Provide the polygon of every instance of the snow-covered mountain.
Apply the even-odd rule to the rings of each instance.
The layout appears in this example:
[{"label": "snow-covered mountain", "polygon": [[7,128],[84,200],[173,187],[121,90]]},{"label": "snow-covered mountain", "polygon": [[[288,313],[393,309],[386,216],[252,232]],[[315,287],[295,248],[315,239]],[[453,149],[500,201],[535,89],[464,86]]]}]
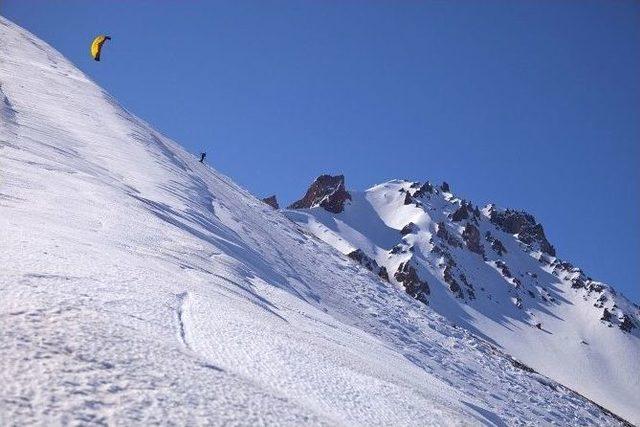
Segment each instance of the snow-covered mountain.
[{"label": "snow-covered mountain", "polygon": [[[494,345],[443,318],[430,307],[375,276],[206,165],[126,110],[50,46],[4,18],[0,18],[0,401],[0,425],[100,424],[119,425],[175,424],[384,425],[446,424],[529,425],[619,425],[625,422],[607,410],[541,374],[532,372]],[[607,408],[634,423],[640,420],[628,396],[611,396],[604,402]],[[600,349],[600,339],[623,347],[611,349],[614,354],[629,355],[628,338],[617,340],[590,335],[589,348]],[[549,286],[547,299],[563,297],[558,287]],[[392,239],[389,231],[373,242],[383,247]],[[433,278],[428,300],[440,295]],[[617,382],[617,373],[604,358],[603,365]],[[504,243],[510,255],[518,249],[505,238]],[[565,368],[587,379],[574,364]],[[553,325],[541,313],[544,330]],[[345,212],[360,205],[354,198]],[[476,300],[483,298],[477,285]]]},{"label": "snow-covered mountain", "polygon": [[346,190],[343,176],[322,175],[314,182],[301,200],[291,205],[286,215],[329,244],[375,273],[383,280],[402,289],[451,321],[485,338],[530,367],[595,401],[637,422],[640,411],[640,308],[605,284],[590,278],[582,270],[557,258],[555,250],[546,237],[542,226],[528,213],[489,205],[481,208],[455,195],[446,182],[438,187],[428,182],[391,181],[360,192]]}]

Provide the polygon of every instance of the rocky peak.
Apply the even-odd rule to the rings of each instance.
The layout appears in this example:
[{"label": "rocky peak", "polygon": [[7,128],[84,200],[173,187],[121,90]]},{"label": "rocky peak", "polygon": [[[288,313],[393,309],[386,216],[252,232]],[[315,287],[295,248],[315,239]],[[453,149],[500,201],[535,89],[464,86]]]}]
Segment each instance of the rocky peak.
[{"label": "rocky peak", "polygon": [[455,222],[458,222],[464,219],[468,219],[469,217],[469,213],[474,211],[466,204],[468,203],[463,202],[457,210],[451,214],[451,220]]},{"label": "rocky peak", "polygon": [[416,191],[414,192],[413,197],[418,198],[425,197],[426,195],[433,194],[435,190],[432,184],[428,181],[427,181]]},{"label": "rocky peak", "polygon": [[346,191],[344,183],[344,175],[338,175],[334,176],[323,174],[317,178],[311,185],[305,194],[303,198],[295,202],[288,207],[290,209],[306,209],[319,206],[332,213],[339,213],[343,211],[346,200],[351,200],[351,195]]},{"label": "rocky peak", "polygon": [[272,195],[262,199],[263,202],[270,206],[274,209],[279,209],[279,205],[277,199],[275,195]]},{"label": "rocky peak", "polygon": [[550,244],[545,235],[542,225],[530,214],[524,211],[519,211],[507,209],[503,211],[499,210],[492,205],[489,209],[490,221],[507,233],[516,235],[520,241],[528,245],[535,243],[539,244],[541,250],[545,253],[552,256],[556,255],[554,247]]},{"label": "rocky peak", "polygon": [[[606,326],[617,326],[626,333],[637,334],[640,327],[640,314],[637,309],[632,308],[601,283],[592,280],[578,268],[567,262],[556,258],[553,246],[547,241],[542,225],[530,213],[489,205],[481,210],[471,202],[454,196],[446,183],[439,185],[401,180],[394,180],[368,190],[377,196],[366,200],[367,210],[355,209],[340,218],[363,235],[350,241],[354,236],[339,234],[339,241],[348,241],[352,249],[346,255],[383,279],[397,282],[413,297],[427,304],[429,292],[439,293],[441,285],[454,298],[465,301],[483,300],[514,305],[521,310],[536,310],[539,306],[554,303],[554,295],[548,291],[549,284],[559,281],[571,292],[578,293],[595,308],[598,318],[604,316]],[[291,208],[305,208],[321,206],[329,212],[338,213],[343,211],[345,201],[352,198],[346,191],[343,176],[322,175],[311,185],[304,198],[293,204]],[[375,225],[388,223],[398,227],[399,236],[378,248],[369,238],[388,229],[378,230]],[[522,257],[533,256],[541,262],[538,267],[522,268],[526,263],[517,261]],[[330,216],[321,215],[317,218],[320,222],[331,221]],[[377,254],[386,252],[386,256],[369,257],[369,253]],[[352,203],[359,203],[363,198],[357,197]],[[488,282],[487,277],[500,277]],[[363,211],[374,216],[364,216]],[[552,274],[548,276],[539,273],[546,272]],[[524,318],[532,315],[526,312]]]}]

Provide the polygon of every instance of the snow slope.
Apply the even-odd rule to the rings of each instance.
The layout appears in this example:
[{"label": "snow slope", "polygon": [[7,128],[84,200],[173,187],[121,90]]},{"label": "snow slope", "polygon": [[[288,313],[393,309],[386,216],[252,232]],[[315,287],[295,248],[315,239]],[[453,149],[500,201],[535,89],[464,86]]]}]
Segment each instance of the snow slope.
[{"label": "snow slope", "polygon": [[0,18],[0,266],[0,425],[113,424],[123,425],[172,424],[388,425],[447,424],[529,425],[534,424],[617,425],[623,422],[582,397],[540,375],[525,370],[488,343],[449,323],[425,306],[384,283],[324,243],[302,232],[298,226],[207,166],[131,114],[47,44],[4,18]]},{"label": "snow slope", "polygon": [[[393,285],[408,292],[451,321],[485,338],[530,367],[636,423],[640,423],[640,368],[640,309],[610,287],[588,277],[579,269],[555,257],[555,250],[547,241],[541,226],[526,213],[501,209],[491,205],[482,210],[455,196],[446,184],[439,188],[427,183],[392,181],[375,186],[364,192],[351,191],[340,212],[332,213],[320,207],[320,200],[308,200],[304,209],[285,211],[286,215],[344,254],[351,254],[374,270],[382,267]],[[411,265],[422,282],[417,292],[413,283],[407,288],[405,275],[393,274],[405,265]],[[322,203],[331,205],[328,195]]]}]

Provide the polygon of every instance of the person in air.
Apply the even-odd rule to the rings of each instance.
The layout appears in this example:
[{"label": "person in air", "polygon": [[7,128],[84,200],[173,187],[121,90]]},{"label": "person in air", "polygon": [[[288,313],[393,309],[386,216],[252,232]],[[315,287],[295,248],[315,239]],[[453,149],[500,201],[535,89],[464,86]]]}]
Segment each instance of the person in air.
[{"label": "person in air", "polygon": [[100,61],[100,57],[103,45],[107,40],[111,40],[111,37],[107,35],[99,35],[93,39],[90,49],[90,53],[92,57],[95,61]]},{"label": "person in air", "polygon": [[202,152],[200,155],[200,159],[199,161],[200,163],[204,163],[204,161],[206,157],[206,152]]}]

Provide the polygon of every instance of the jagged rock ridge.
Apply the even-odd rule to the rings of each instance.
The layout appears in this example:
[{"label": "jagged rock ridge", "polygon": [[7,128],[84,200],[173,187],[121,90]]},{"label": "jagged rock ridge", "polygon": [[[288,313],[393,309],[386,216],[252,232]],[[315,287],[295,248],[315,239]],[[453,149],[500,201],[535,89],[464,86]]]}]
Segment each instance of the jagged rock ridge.
[{"label": "jagged rock ridge", "polygon": [[[541,225],[531,214],[521,210],[503,209],[492,204],[481,208],[455,195],[447,182],[440,185],[396,180],[375,186],[364,192],[350,191],[351,202],[338,212],[323,208],[319,203],[305,205],[305,215],[291,212],[290,217],[376,274],[380,268],[385,268],[390,282],[455,323],[497,342],[529,365],[602,402],[627,393],[640,392],[640,388],[623,374],[613,373],[618,383],[610,388],[608,397],[596,386],[585,385],[559,367],[579,359],[593,376],[592,384],[608,381],[608,373],[603,373],[592,354],[597,353],[603,360],[621,358],[629,370],[640,353],[640,309],[606,284],[592,279],[571,264],[558,258]],[[570,345],[559,337],[567,335],[576,337]]]},{"label": "jagged rock ridge", "polygon": [[321,175],[310,186],[303,198],[291,204],[288,209],[301,209],[310,208],[318,206],[322,207],[328,211],[334,213],[341,213],[347,200],[351,200],[350,194],[346,191],[344,181],[344,175],[338,175],[334,176],[328,175]]}]

